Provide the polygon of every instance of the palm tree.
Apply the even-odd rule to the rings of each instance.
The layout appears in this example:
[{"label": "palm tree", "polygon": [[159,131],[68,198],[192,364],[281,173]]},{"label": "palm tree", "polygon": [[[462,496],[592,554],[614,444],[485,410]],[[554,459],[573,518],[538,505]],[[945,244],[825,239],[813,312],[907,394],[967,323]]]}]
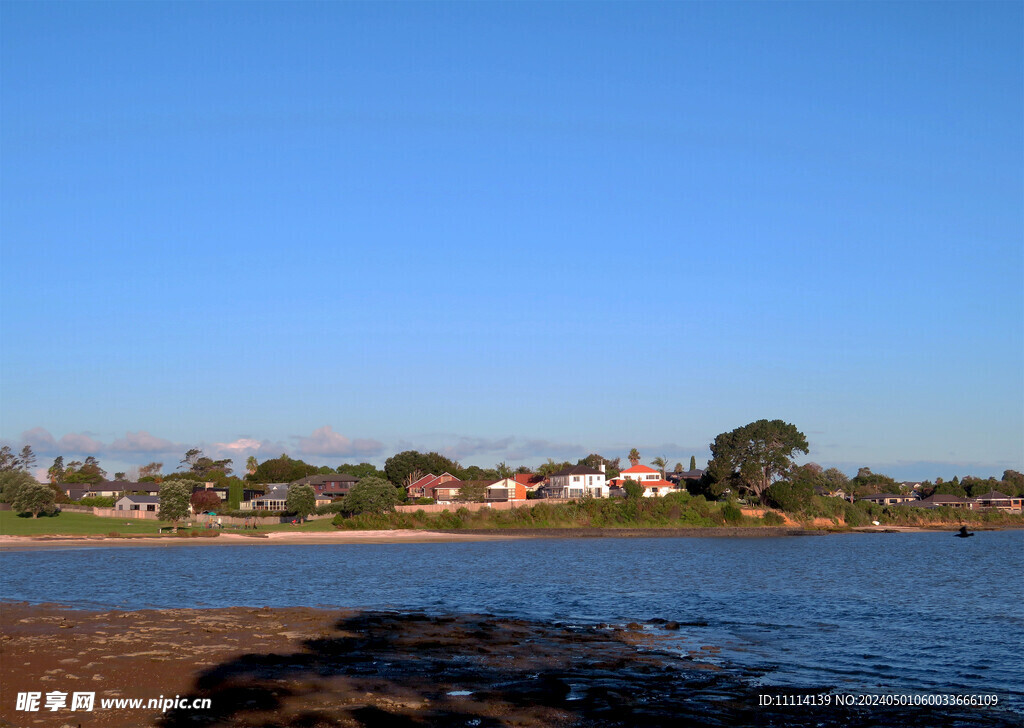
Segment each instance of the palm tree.
[{"label": "palm tree", "polygon": [[246,463],[246,467],[249,474],[255,474],[258,468],[258,463],[257,458],[253,455],[254,456],[249,456]]},{"label": "palm tree", "polygon": [[640,454],[636,448],[632,448],[627,458],[634,467],[638,464],[641,458]]},{"label": "palm tree", "polygon": [[651,464],[655,466],[660,470],[663,481],[665,478],[665,470],[667,466],[666,460],[662,455],[661,457],[657,457],[652,460]]}]

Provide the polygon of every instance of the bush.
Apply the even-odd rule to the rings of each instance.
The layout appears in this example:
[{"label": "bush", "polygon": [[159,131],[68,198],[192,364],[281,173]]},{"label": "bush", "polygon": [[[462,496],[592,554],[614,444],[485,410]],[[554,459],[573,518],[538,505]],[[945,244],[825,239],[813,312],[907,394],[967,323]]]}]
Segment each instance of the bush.
[{"label": "bush", "polygon": [[79,505],[92,507],[109,508],[113,508],[115,504],[115,497],[92,496],[75,501],[74,505]]},{"label": "bush", "polygon": [[774,511],[766,511],[762,517],[762,522],[767,526],[781,526],[785,524],[784,518],[778,513]]},{"label": "bush", "polygon": [[735,524],[740,524],[743,520],[743,515],[741,509],[731,502],[724,505],[721,510],[725,522]]}]

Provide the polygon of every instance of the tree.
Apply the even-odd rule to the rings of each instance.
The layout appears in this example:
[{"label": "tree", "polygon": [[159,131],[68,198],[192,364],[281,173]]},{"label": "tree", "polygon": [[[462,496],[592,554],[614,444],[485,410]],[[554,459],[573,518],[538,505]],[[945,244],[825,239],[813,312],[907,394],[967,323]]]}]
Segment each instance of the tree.
[{"label": "tree", "polygon": [[640,462],[641,456],[639,452],[636,448],[632,448],[629,453],[627,457],[631,464],[634,468]]},{"label": "tree", "polygon": [[0,502],[12,504],[17,497],[21,489],[36,483],[35,479],[25,472],[20,470],[9,470],[5,471],[0,471]]},{"label": "tree", "polygon": [[19,513],[30,512],[33,518],[37,518],[40,513],[47,513],[55,511],[55,493],[49,486],[33,481],[30,483],[26,483],[18,489],[11,504],[14,511]]},{"label": "tree", "polygon": [[792,456],[797,452],[808,453],[809,449],[805,435],[793,425],[780,420],[766,420],[762,419],[717,436],[710,447],[713,456],[708,468],[716,482],[729,481],[758,499],[771,484],[789,471],[792,466]]},{"label": "tree", "polygon": [[683,472],[684,471],[682,462],[677,462],[675,465],[674,469],[674,473],[678,474]]},{"label": "tree", "polygon": [[690,472],[691,472],[697,469],[696,466],[696,461],[695,456],[691,456],[690,461],[689,468]]},{"label": "tree", "polygon": [[843,472],[835,467],[826,469],[823,473],[823,477],[826,488],[833,492],[841,490],[845,492],[849,489],[849,478]]},{"label": "tree", "polygon": [[543,478],[545,478],[556,472],[572,467],[571,463],[567,462],[557,463],[552,459],[548,458],[546,463],[542,464],[537,470],[537,474]]},{"label": "tree", "polygon": [[633,500],[642,498],[644,494],[644,487],[632,479],[627,478],[623,486],[625,493],[627,499]]},{"label": "tree", "polygon": [[213,491],[205,489],[195,490],[190,497],[190,504],[194,512],[198,513],[202,512],[215,510],[222,507],[222,502],[219,496]]},{"label": "tree", "polygon": [[651,462],[651,464],[658,468],[661,473],[663,480],[665,477],[665,471],[667,467],[666,459],[662,456],[654,458]]},{"label": "tree", "polygon": [[246,475],[246,480],[257,483],[290,483],[308,476],[318,474],[319,468],[315,466],[308,464],[301,460],[291,458],[286,454],[282,453],[279,457],[266,460],[259,464],[255,473],[250,475]]},{"label": "tree", "polygon": [[104,481],[108,473],[100,467],[99,462],[94,456],[88,456],[84,462],[77,461],[73,461],[68,464],[65,471],[64,483],[79,483],[96,484]]},{"label": "tree", "polygon": [[484,469],[477,466],[469,466],[459,471],[458,476],[461,481],[476,480],[485,480],[494,481],[499,479],[497,471],[492,469]]},{"label": "tree", "polygon": [[394,455],[386,460],[384,470],[388,480],[395,486],[401,486],[405,481],[408,474],[414,470],[418,470],[425,474],[441,475],[446,472],[457,476],[461,476],[461,468],[459,464],[443,456],[436,452],[422,453],[410,449]]},{"label": "tree", "polygon": [[164,463],[158,462],[152,462],[139,468],[139,480],[142,481],[149,479],[158,482],[162,481],[161,474]]},{"label": "tree", "polygon": [[461,483],[458,494],[453,499],[459,502],[484,502],[486,494],[486,483],[479,480],[468,480]]},{"label": "tree", "polygon": [[258,462],[256,457],[251,455],[247,458],[246,465],[247,474],[251,475],[255,474],[258,468]]},{"label": "tree", "polygon": [[3,445],[0,449],[0,472],[6,472],[18,469],[19,462],[17,457],[13,452],[9,445]]},{"label": "tree", "polygon": [[499,479],[511,478],[514,474],[512,469],[503,461],[496,465],[494,469]]},{"label": "tree", "polygon": [[192,448],[187,451],[179,466],[179,470],[183,470],[187,473],[206,480],[214,473],[225,475],[230,475],[232,471],[231,464],[233,459],[214,460],[203,455],[202,449]]},{"label": "tree", "polygon": [[288,488],[286,500],[286,509],[291,512],[295,513],[301,521],[305,521],[308,516],[316,510],[316,495],[314,489],[309,485],[293,485]]},{"label": "tree", "polygon": [[65,474],[64,463],[63,456],[57,456],[48,470],[48,478],[50,483],[56,485],[63,483]]},{"label": "tree", "polygon": [[335,471],[340,474],[347,474],[360,479],[368,477],[376,477],[386,479],[386,474],[370,463],[362,462],[364,463],[354,464],[345,463],[338,466]]},{"label": "tree", "polygon": [[1003,471],[1002,480],[1004,486],[1005,494],[1013,496],[1024,495],[1024,474],[1017,471],[1008,469]]},{"label": "tree", "polygon": [[597,453],[593,453],[578,461],[577,465],[585,465],[592,468],[600,470],[604,465],[604,471],[608,480],[618,476],[620,471],[619,469],[620,459],[616,457],[614,460],[608,459]]},{"label": "tree", "polygon": [[26,444],[22,449],[18,459],[20,468],[30,473],[36,461],[36,457],[30,445]]},{"label": "tree", "polygon": [[380,478],[370,477],[362,480],[350,489],[349,493],[343,498],[342,507],[344,511],[351,514],[370,513],[383,513],[393,511],[396,505],[404,501],[404,493],[386,480]]},{"label": "tree", "polygon": [[116,474],[115,472],[114,480],[117,482],[126,481],[126,473],[124,472],[117,472]]},{"label": "tree", "polygon": [[203,487],[201,483],[190,480],[175,480],[166,482],[161,485],[159,496],[160,500],[159,509],[159,519],[166,521],[171,521],[176,527],[178,522],[188,517],[190,513],[190,500],[195,489]]},{"label": "tree", "polygon": [[845,489],[851,502],[855,501],[857,497],[861,497],[882,492],[893,492],[899,489],[894,479],[886,475],[873,473],[869,467],[863,467],[858,470],[858,475],[854,478],[849,480]]}]

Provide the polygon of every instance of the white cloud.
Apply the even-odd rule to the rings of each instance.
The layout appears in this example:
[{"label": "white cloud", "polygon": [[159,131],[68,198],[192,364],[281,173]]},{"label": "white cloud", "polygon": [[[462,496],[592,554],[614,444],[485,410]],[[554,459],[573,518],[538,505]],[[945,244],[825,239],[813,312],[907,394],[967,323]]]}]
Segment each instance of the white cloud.
[{"label": "white cloud", "polygon": [[339,457],[356,455],[361,456],[370,456],[380,453],[383,448],[383,444],[373,439],[351,439],[334,431],[330,426],[324,426],[313,431],[311,435],[307,437],[297,436],[297,452],[303,455],[308,455]]}]

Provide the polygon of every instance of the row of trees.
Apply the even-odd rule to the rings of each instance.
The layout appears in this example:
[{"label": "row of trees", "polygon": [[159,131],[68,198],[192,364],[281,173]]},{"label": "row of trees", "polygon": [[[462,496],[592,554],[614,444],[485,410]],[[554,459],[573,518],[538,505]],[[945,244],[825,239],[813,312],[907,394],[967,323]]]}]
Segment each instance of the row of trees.
[{"label": "row of trees", "polygon": [[[848,478],[836,468],[824,469],[813,463],[797,468],[793,463],[794,454],[810,452],[806,436],[793,425],[781,420],[759,420],[717,436],[710,446],[712,457],[697,490],[713,498],[732,491],[761,500],[774,482],[787,481],[799,488],[809,487],[844,491],[850,499],[882,491],[899,491],[899,485],[891,478],[862,467],[855,478]],[[515,469],[503,462],[490,469],[463,465],[436,452],[421,453],[410,449],[388,458],[382,471],[370,463],[343,464],[333,468],[309,464],[286,454],[260,462],[251,455],[247,461],[244,482],[257,485],[275,482],[293,482],[312,475],[343,473],[359,478],[387,479],[394,487],[403,489],[427,473],[450,473],[464,482],[495,480],[531,470],[523,465]],[[163,474],[163,463],[153,462],[139,468],[138,480],[162,482],[177,480],[215,483],[223,487],[239,487],[244,481],[233,474],[232,459],[211,459],[197,447],[186,451],[175,473]],[[961,480],[927,482],[921,487],[925,496],[937,493],[971,497],[996,489],[1010,496],[1024,495],[1024,474],[1008,469],[1001,480],[967,477]],[[63,456],[57,456],[47,472],[50,485],[99,483],[108,477],[95,456],[65,463]],[[37,458],[28,444],[16,454],[9,445],[0,446],[0,472],[30,472]],[[620,474],[620,458],[611,459],[594,452],[574,463],[597,468],[604,466],[608,479]],[[550,458],[535,470],[542,478],[573,465],[570,461],[557,462]],[[650,460],[666,476],[668,464],[663,456]],[[638,465],[642,455],[633,447],[627,457],[631,465]],[[696,470],[696,457],[690,456],[689,470]],[[114,481],[125,480],[125,473],[117,472]],[[674,471],[683,472],[683,464],[677,461]],[[472,485],[468,485],[467,497],[472,498]]]}]

